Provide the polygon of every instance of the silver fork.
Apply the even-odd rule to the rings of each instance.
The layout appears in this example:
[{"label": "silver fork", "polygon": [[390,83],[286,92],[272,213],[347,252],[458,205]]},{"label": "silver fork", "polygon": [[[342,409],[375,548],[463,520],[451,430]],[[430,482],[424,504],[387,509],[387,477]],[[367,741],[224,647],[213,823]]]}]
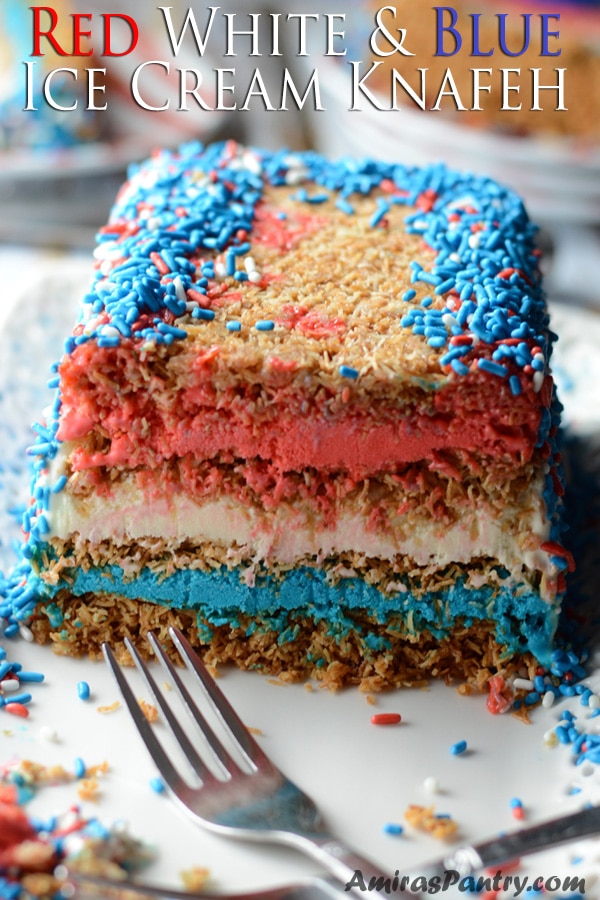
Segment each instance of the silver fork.
[{"label": "silver fork", "polygon": [[[201,787],[190,787],[180,775],[145,717],[127,680],[108,645],[103,645],[104,654],[135,724],[161,775],[175,798],[197,822],[223,835],[260,842],[272,842],[290,845],[317,860],[343,885],[354,884],[353,892],[365,894],[355,876],[360,871],[363,885],[369,885],[371,878],[384,890],[387,878],[393,886],[402,880],[391,878],[329,833],[314,802],[277,769],[250,734],[181,632],[171,627],[170,633],[183,661],[196,678],[222,725],[230,734],[250,767],[249,773],[241,768],[218,738],[198,707],[154,635],[147,635],[151,645],[221,766],[221,777],[215,776],[180,725],[146,665],[131,642],[126,643],[134,661],[149,687],[165,720],[191,766],[201,780]],[[600,807],[591,807],[476,844],[457,848],[420,870],[420,876],[442,882],[492,867],[498,868],[516,859],[558,845],[600,834]],[[407,890],[395,889],[399,896],[416,897]],[[331,883],[321,882],[331,891]]]},{"label": "silver fork", "polygon": [[222,725],[230,733],[249,770],[243,769],[220,740],[198,707],[154,634],[147,634],[151,646],[209,745],[214,756],[220,765],[221,775],[217,777],[182,728],[151,673],[132,643],[126,638],[126,646],[152,693],[164,719],[201,783],[199,787],[190,786],[176,769],[145,716],[109,646],[104,643],[103,651],[134,722],[164,781],[175,799],[201,824],[218,833],[239,839],[289,845],[313,858],[344,885],[352,881],[358,869],[367,885],[371,878],[382,879],[382,868],[359,855],[327,831],[320,812],[314,802],[276,767],[262,750],[229,703],[181,631],[171,627],[171,636],[186,666],[193,672]]}]

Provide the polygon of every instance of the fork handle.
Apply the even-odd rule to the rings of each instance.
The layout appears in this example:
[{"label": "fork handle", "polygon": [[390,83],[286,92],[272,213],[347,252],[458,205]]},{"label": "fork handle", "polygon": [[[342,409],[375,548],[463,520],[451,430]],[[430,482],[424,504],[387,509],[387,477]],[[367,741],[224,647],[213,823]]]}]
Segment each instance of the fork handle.
[{"label": "fork handle", "polygon": [[386,873],[374,863],[358,854],[340,840],[331,838],[320,841],[312,840],[302,837],[302,848],[323,865],[335,878],[339,880],[350,895],[358,894],[364,898],[366,892],[388,894],[392,891],[396,896],[416,899],[416,895],[407,890],[400,890],[402,876],[396,871],[393,876]]}]

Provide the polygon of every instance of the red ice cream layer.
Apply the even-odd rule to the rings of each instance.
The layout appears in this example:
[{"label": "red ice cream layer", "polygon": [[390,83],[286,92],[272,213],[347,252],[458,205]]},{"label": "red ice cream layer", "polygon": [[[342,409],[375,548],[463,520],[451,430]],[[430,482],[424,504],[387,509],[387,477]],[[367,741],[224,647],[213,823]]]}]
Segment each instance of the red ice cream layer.
[{"label": "red ice cream layer", "polygon": [[[307,394],[300,396],[290,383],[273,390],[271,402],[259,420],[239,385],[217,393],[204,367],[190,371],[187,386],[171,396],[160,392],[161,382],[140,383],[137,391],[131,391],[127,371],[136,358],[122,343],[119,353],[120,366],[115,368],[115,351],[88,343],[79,347],[61,364],[61,421],[58,437],[64,441],[79,441],[95,430],[109,438],[109,451],[95,452],[79,447],[72,458],[76,470],[99,466],[154,467],[171,458],[192,454],[198,459],[210,459],[226,452],[238,458],[265,458],[285,472],[307,468],[342,469],[366,475],[386,470],[400,464],[433,458],[446,450],[463,450],[479,459],[483,457],[518,466],[530,461],[538,436],[542,406],[548,406],[552,380],[547,377],[538,395],[524,381],[522,394],[513,398],[505,381],[483,372],[451,382],[431,394],[409,411],[385,406],[358,409],[350,403],[338,406],[334,415]],[[119,382],[130,388],[127,393],[119,393]],[[102,379],[93,381],[93,371],[104,373]]]}]

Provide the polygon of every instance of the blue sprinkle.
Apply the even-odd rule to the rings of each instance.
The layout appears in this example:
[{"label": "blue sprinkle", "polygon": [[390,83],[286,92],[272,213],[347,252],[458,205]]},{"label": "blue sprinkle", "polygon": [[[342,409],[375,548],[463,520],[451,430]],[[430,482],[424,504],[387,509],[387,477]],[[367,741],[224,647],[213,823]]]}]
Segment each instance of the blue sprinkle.
[{"label": "blue sprinkle", "polygon": [[451,360],[450,364],[454,371],[458,374],[462,376],[467,375],[470,370],[468,366],[459,359],[455,358]]},{"label": "blue sprinkle", "polygon": [[522,390],[520,380],[517,375],[512,375],[509,379],[509,385],[512,395],[516,396],[520,395]]},{"label": "blue sprinkle", "polygon": [[405,292],[402,297],[403,302],[404,301],[409,302],[415,298],[417,291],[411,288],[406,291]]},{"label": "blue sprinkle", "polygon": [[354,208],[349,201],[342,197],[340,197],[335,201],[335,206],[342,211],[349,215],[353,215],[355,212]]},{"label": "blue sprinkle", "polygon": [[236,261],[234,253],[229,251],[226,256],[226,272],[229,277],[234,276],[236,269]]},{"label": "blue sprinkle", "polygon": [[157,776],[150,779],[149,784],[153,791],[158,794],[164,794],[166,789],[162,778]]},{"label": "blue sprinkle", "polygon": [[339,373],[342,377],[347,378],[354,380],[358,378],[359,374],[358,370],[352,367],[345,365],[339,366]]},{"label": "blue sprinkle", "polygon": [[500,377],[506,377],[508,374],[508,369],[504,366],[487,359],[482,358],[478,360],[478,368],[490,374]]},{"label": "blue sprinkle", "polygon": [[566,684],[559,684],[558,688],[560,692],[563,696],[574,696],[576,692],[574,687],[570,685]]},{"label": "blue sprinkle", "polygon": [[13,663],[8,662],[4,662],[0,664],[0,680],[13,671]]},{"label": "blue sprinkle", "polygon": [[520,798],[514,797],[510,799],[510,807],[514,809],[515,808],[522,808],[523,804]]},{"label": "blue sprinkle", "polygon": [[271,331],[274,329],[275,325],[274,321],[270,320],[260,320],[255,323],[255,329],[261,331]]},{"label": "blue sprinkle", "polygon": [[462,740],[457,742],[451,746],[450,751],[452,755],[459,755],[464,753],[467,749],[467,740]]},{"label": "blue sprinkle", "polygon": [[376,227],[382,220],[389,211],[390,207],[388,201],[381,197],[377,199],[377,209],[371,218],[369,223],[371,227]]},{"label": "blue sprinkle", "polygon": [[44,673],[34,672],[26,672],[20,671],[18,675],[19,681],[23,683],[42,683],[45,679]]},{"label": "blue sprinkle", "polygon": [[43,456],[47,455],[54,449],[54,445],[50,442],[39,442],[29,447],[28,447],[26,451],[28,455]]},{"label": "blue sprinkle", "polygon": [[192,312],[192,318],[210,321],[214,320],[215,316],[215,312],[210,309],[205,309],[201,307],[195,307]]},{"label": "blue sprinkle", "polygon": [[454,288],[456,283],[454,278],[449,278],[442,282],[441,284],[437,285],[434,291],[435,294],[439,295],[447,292]]},{"label": "blue sprinkle", "polygon": [[241,329],[241,323],[237,321],[230,321],[225,324],[227,325],[226,326],[227,330],[234,332],[239,332]]},{"label": "blue sprinkle", "polygon": [[37,528],[40,534],[46,534],[50,532],[50,527],[46,518],[44,514],[40,514],[37,518]]},{"label": "blue sprinkle", "polygon": [[86,701],[90,698],[91,694],[90,687],[88,683],[84,681],[80,681],[77,685],[77,692],[78,696],[82,701]]},{"label": "blue sprinkle", "polygon": [[77,778],[83,778],[86,773],[86,767],[84,761],[80,758],[76,758],[74,762],[74,773]]},{"label": "blue sprinkle", "polygon": [[387,823],[383,828],[384,833],[392,835],[402,835],[404,830],[403,826],[397,823]]},{"label": "blue sprinkle", "polygon": [[105,348],[111,348],[118,347],[120,343],[120,338],[117,336],[112,336],[100,335],[97,340],[98,347]]},{"label": "blue sprinkle", "polygon": [[9,697],[11,698],[5,698],[6,702],[17,703],[24,705],[26,705],[31,702],[33,696],[29,693],[23,693],[19,694],[14,694]]},{"label": "blue sprinkle", "polygon": [[66,485],[68,480],[66,475],[61,475],[52,487],[50,491],[54,494],[58,493],[63,490]]},{"label": "blue sprinkle", "polygon": [[160,321],[157,324],[157,329],[162,335],[175,337],[182,338],[187,336],[187,332],[183,329],[172,326],[164,322]]},{"label": "blue sprinkle", "polygon": [[530,706],[535,704],[535,703],[539,702],[540,698],[540,693],[536,691],[530,691],[524,698],[524,702],[526,706]]}]

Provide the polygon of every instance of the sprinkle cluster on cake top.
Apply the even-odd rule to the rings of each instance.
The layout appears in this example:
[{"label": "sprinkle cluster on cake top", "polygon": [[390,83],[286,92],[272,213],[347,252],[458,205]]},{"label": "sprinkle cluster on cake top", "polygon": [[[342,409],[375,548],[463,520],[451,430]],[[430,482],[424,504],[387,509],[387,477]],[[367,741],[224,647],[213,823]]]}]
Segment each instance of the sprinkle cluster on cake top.
[{"label": "sprinkle cluster on cake top", "polygon": [[448,170],[441,164],[420,169],[368,160],[343,159],[333,162],[313,152],[269,152],[245,148],[231,141],[204,148],[195,142],[175,152],[162,151],[134,169],[100,235],[96,251],[97,271],[89,293],[84,297],[80,321],[64,347],[68,355],[90,340],[107,349],[131,341],[148,351],[191,338],[206,351],[226,355],[232,368],[255,367],[269,357],[278,365],[324,369],[330,378],[356,380],[366,376],[427,379],[434,384],[479,370],[506,381],[515,396],[530,382],[539,391],[549,355],[549,331],[532,225],[517,194],[488,179]]}]

